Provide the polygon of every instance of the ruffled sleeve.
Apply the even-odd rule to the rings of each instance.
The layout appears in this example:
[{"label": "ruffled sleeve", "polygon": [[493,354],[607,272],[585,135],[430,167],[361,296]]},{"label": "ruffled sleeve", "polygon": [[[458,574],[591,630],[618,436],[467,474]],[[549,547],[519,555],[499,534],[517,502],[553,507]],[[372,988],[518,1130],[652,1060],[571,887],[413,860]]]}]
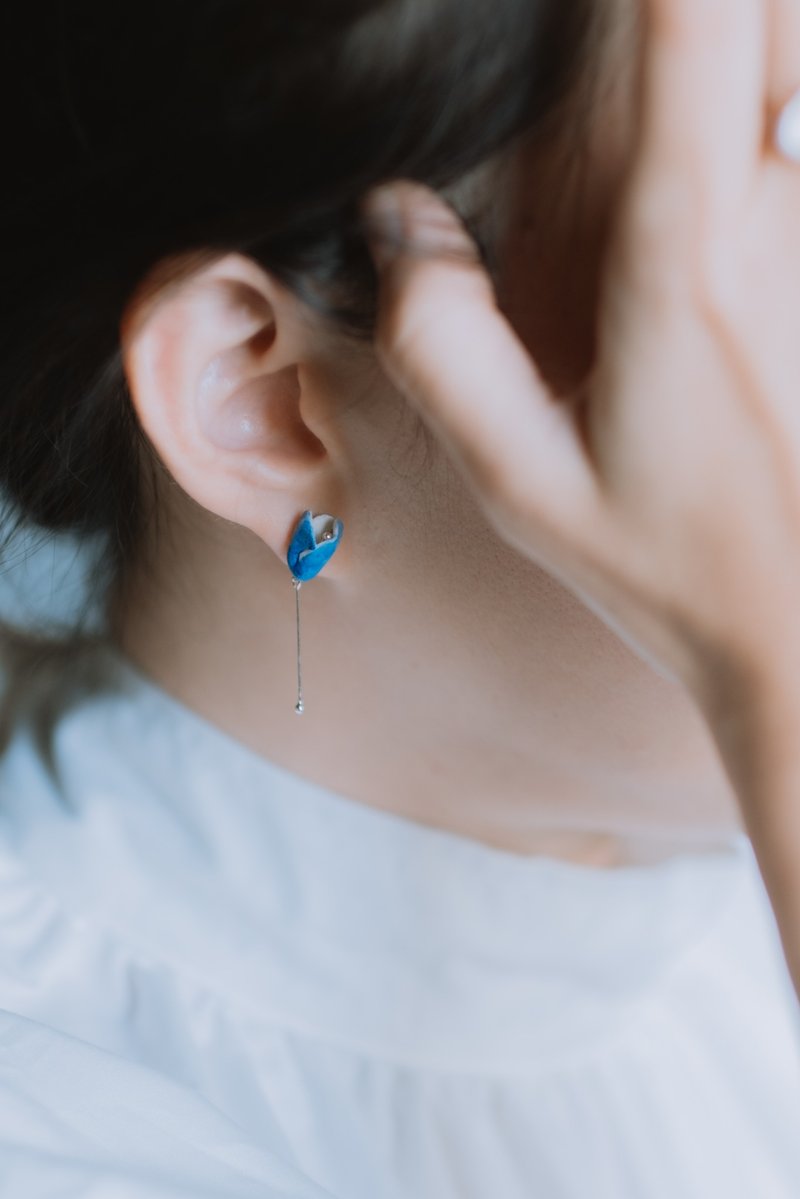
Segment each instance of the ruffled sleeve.
[{"label": "ruffled sleeve", "polygon": [[39,1023],[5,1011],[0,1011],[0,1196],[34,1199],[188,1199],[331,1199],[330,1193],[314,1185],[306,1176],[261,1145],[254,1146],[238,1126],[194,1092],[153,1071]]}]

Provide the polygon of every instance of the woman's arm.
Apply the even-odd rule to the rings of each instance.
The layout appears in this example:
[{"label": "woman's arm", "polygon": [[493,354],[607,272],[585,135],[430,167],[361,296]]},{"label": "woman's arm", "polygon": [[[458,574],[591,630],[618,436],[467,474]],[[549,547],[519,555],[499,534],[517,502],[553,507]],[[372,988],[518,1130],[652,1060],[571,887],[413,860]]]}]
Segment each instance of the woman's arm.
[{"label": "woman's arm", "polygon": [[800,998],[800,640],[796,646],[785,644],[765,653],[757,667],[743,668],[737,677],[718,675],[697,699],[738,798],[777,921],[788,967]]}]

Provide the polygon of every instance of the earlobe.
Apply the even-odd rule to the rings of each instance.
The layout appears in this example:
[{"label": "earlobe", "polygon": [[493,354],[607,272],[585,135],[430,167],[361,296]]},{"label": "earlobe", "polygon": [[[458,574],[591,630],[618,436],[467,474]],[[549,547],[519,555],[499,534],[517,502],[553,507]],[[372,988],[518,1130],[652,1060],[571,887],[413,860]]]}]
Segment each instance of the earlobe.
[{"label": "earlobe", "polygon": [[303,360],[311,352],[308,321],[301,319],[297,302],[252,260],[234,254],[192,273],[184,285],[171,287],[162,298],[140,298],[141,309],[127,311],[122,328],[123,359],[132,399],[145,432],[174,479],[197,503],[216,515],[249,526],[282,555],[285,551],[287,523],[312,502],[324,503],[328,451],[308,422],[307,412],[314,407],[304,394]]}]

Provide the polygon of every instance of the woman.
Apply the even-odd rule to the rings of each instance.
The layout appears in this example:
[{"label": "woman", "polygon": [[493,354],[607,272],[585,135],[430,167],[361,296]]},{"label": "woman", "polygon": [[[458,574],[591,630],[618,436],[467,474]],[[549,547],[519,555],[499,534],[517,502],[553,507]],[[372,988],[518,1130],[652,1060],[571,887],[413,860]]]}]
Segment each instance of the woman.
[{"label": "woman", "polygon": [[800,84],[799,19],[791,0],[654,0],[601,6],[353,0],[226,4],[59,7],[12,43],[21,101],[7,119],[12,182],[6,205],[6,287],[15,307],[3,329],[2,479],[18,526],[76,534],[95,550],[106,628],[43,656],[8,654],[9,733],[2,766],[1,1193],[10,1195],[597,1196],[794,1196],[800,1183],[800,1057],[792,976],[800,987],[794,649],[797,432],[793,422],[798,262],[792,92]]}]

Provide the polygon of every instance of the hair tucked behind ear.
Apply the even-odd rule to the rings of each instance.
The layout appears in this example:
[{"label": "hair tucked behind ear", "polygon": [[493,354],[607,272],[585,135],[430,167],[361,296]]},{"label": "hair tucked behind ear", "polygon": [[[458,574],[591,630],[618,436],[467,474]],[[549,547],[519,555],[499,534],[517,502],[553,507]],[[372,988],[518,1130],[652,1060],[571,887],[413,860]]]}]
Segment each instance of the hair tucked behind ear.
[{"label": "hair tucked behind ear", "polygon": [[0,327],[0,487],[8,502],[7,528],[23,524],[106,537],[108,578],[118,577],[135,548],[147,511],[146,467],[150,452],[133,414],[121,364],[118,327],[133,289],[160,260],[192,251],[210,255],[244,252],[356,335],[370,332],[375,282],[357,217],[357,201],[371,185],[403,176],[441,187],[454,181],[552,110],[578,56],[588,6],[574,0],[181,0],[119,4],[105,0],[56,0],[44,6],[19,6],[14,35],[5,39],[17,95],[3,115],[4,178],[0,211],[4,290],[9,310]]}]

